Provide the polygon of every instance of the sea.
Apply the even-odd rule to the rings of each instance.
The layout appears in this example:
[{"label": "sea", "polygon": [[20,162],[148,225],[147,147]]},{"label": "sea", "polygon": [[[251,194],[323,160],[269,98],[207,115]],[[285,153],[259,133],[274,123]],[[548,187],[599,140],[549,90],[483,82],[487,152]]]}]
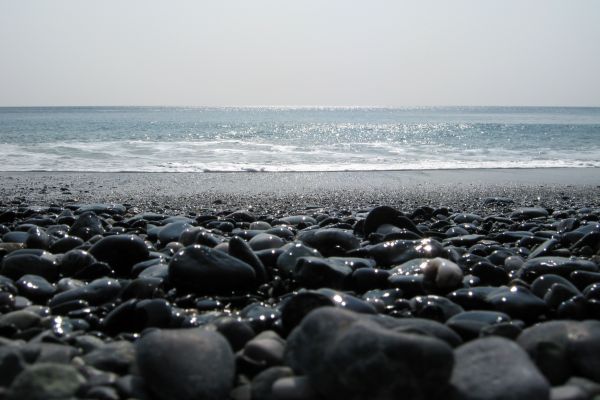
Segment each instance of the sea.
[{"label": "sea", "polygon": [[0,171],[196,172],[273,171],[354,171],[510,168],[600,167],[600,108],[520,107],[425,107],[403,108],[273,107],[24,107],[0,108]]}]

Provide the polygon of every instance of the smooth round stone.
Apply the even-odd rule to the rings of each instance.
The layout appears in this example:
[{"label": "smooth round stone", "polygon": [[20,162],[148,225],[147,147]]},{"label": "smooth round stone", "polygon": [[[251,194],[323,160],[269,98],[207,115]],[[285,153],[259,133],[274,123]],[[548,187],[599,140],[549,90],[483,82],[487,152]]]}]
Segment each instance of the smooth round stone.
[{"label": "smooth round stone", "polygon": [[292,275],[298,259],[305,256],[321,257],[321,255],[319,251],[313,248],[307,246],[301,242],[291,242],[280,248],[283,252],[277,257],[276,263],[282,274],[290,276]]},{"label": "smooth round stone", "polygon": [[241,350],[245,345],[249,341],[256,335],[255,332],[249,323],[232,317],[226,317],[215,320],[211,325],[221,334],[227,339],[234,352]]},{"label": "smooth round stone", "polygon": [[135,279],[128,282],[123,288],[121,295],[122,300],[127,300],[132,298],[139,299],[151,298],[154,297],[163,281],[162,279],[151,277],[145,277],[143,278],[139,277]]},{"label": "smooth round stone", "polygon": [[146,260],[150,254],[145,242],[140,237],[132,235],[115,235],[103,238],[94,244],[88,252],[98,260],[108,263],[115,271],[119,276],[127,276],[131,271],[132,266],[139,262]]},{"label": "smooth round stone", "polygon": [[446,321],[446,325],[448,326],[460,334],[463,339],[470,340],[478,337],[483,329],[489,326],[507,322],[510,322],[510,317],[503,313],[491,311],[466,311],[455,315]]},{"label": "smooth round stone", "polygon": [[112,342],[102,343],[81,357],[86,364],[103,371],[109,371],[121,375],[127,373],[131,368],[135,360],[135,350],[134,345],[130,342],[122,340],[118,340]]},{"label": "smooth round stone", "polygon": [[261,221],[257,221],[250,223],[249,229],[252,230],[267,230],[272,228],[271,224],[267,223],[269,222]]},{"label": "smooth round stone", "polygon": [[306,315],[316,308],[327,306],[335,306],[335,302],[327,295],[313,291],[304,291],[293,295],[282,302],[281,306],[281,318],[283,327],[286,332],[289,332],[300,323]]},{"label": "smooth round stone", "polygon": [[443,241],[444,244],[450,244],[456,246],[466,246],[468,247],[474,245],[486,237],[484,235],[470,234],[465,234],[467,235],[456,236],[445,239]]},{"label": "smooth round stone", "polygon": [[87,301],[92,305],[100,305],[113,300],[117,298],[121,291],[121,285],[118,280],[107,278],[100,278],[82,287],[69,290],[64,292],[58,293],[51,298],[48,304],[50,307],[54,307],[66,302],[77,300],[83,300]]},{"label": "smooth round stone", "polygon": [[97,261],[95,257],[85,250],[75,249],[69,251],[59,258],[59,268],[62,275],[67,276],[72,276],[77,273],[81,270]]},{"label": "smooth round stone", "polygon": [[377,314],[375,307],[369,303],[350,294],[330,289],[331,288],[321,288],[315,291],[321,294],[323,294],[331,299],[335,307],[339,307],[342,308],[359,313],[370,314]]},{"label": "smooth round stone", "polygon": [[462,227],[458,226],[454,226],[449,228],[445,231],[445,235],[449,238],[457,237],[462,236],[469,235],[468,231]]},{"label": "smooth round stone", "polygon": [[231,219],[237,222],[246,222],[250,223],[256,221],[256,216],[249,211],[245,210],[238,210],[226,216],[227,219]]},{"label": "smooth round stone", "polygon": [[598,272],[598,265],[592,261],[580,259],[574,259],[562,257],[551,257],[540,257],[529,260],[526,261],[517,273],[518,277],[527,281],[531,281],[541,275],[548,274],[554,274],[567,277],[574,271],[581,271]]},{"label": "smooth round stone", "polygon": [[276,380],[272,383],[271,392],[273,400],[311,400],[317,398],[317,396],[308,378],[300,376],[291,376],[289,377],[282,377]]},{"label": "smooth round stone", "polygon": [[410,275],[392,274],[388,279],[388,283],[390,287],[400,289],[408,299],[409,298],[420,295],[425,294],[425,291],[423,286],[424,276],[422,275]]},{"label": "smooth round stone", "polygon": [[27,232],[17,231],[12,231],[2,235],[2,241],[6,243],[25,243],[27,239],[29,236]]},{"label": "smooth round stone", "polygon": [[534,321],[547,312],[548,308],[545,302],[534,294],[527,288],[515,285],[510,287],[500,287],[489,293],[485,300],[497,311],[503,312],[516,319],[521,319],[525,321]]},{"label": "smooth round stone", "polygon": [[435,258],[426,260],[421,266],[423,272],[424,278],[423,284],[427,287],[431,287],[435,289],[445,290],[449,291],[461,285],[462,283],[463,273],[459,266],[453,262],[443,258],[437,257]]},{"label": "smooth round stone", "polygon": [[437,241],[433,239],[423,239],[421,240],[398,240],[389,242],[385,242],[374,245],[366,246],[365,248],[367,252],[376,262],[378,266],[388,267],[394,265],[402,264],[413,259],[420,258],[433,258],[442,256],[444,250],[442,245]]},{"label": "smooth round stone", "polygon": [[45,279],[43,277],[35,275],[24,275],[15,282],[20,294],[36,302],[44,302],[56,292],[56,288]]},{"label": "smooth round stone", "polygon": [[288,227],[282,226],[275,226],[265,231],[265,233],[277,236],[288,241],[293,239],[295,237],[295,233],[291,231]]},{"label": "smooth round stone", "polygon": [[102,221],[94,212],[89,211],[80,215],[70,229],[69,234],[73,236],[79,237],[84,240],[88,240],[94,236],[99,234],[103,234],[105,230],[103,226]]},{"label": "smooth round stone", "polygon": [[325,256],[336,256],[343,255],[348,251],[358,248],[360,244],[360,240],[354,236],[353,231],[335,228],[321,228],[319,229],[309,229],[298,232],[297,239],[301,241],[308,246],[316,249]]},{"label": "smooth round stone", "polygon": [[279,248],[285,244],[284,240],[277,236],[264,233],[260,233],[249,240],[248,245],[255,251],[273,248]]},{"label": "smooth round stone", "polygon": [[548,212],[546,209],[538,207],[523,207],[525,208],[520,208],[511,213],[510,218],[516,220],[523,220],[535,218],[546,217],[550,214]]},{"label": "smooth round stone", "polygon": [[221,251],[212,249],[208,247],[199,245],[193,245],[185,248],[176,254],[169,263],[169,279],[178,287],[195,292],[210,293],[217,293],[252,288],[256,282],[256,275],[254,269],[246,263]]},{"label": "smooth round stone", "polygon": [[4,345],[0,347],[0,385],[4,387],[9,386],[14,379],[27,365],[20,350],[17,346]]},{"label": "smooth round stone", "polygon": [[12,326],[18,330],[24,330],[38,325],[41,321],[40,315],[28,310],[17,310],[1,315],[0,316],[0,327],[7,327]]},{"label": "smooth round stone", "polygon": [[86,381],[73,366],[69,365],[54,363],[37,363],[28,367],[16,377],[8,389],[4,398],[7,400],[50,400],[69,399],[73,398],[78,390]]},{"label": "smooth round stone", "polygon": [[[378,319],[330,307],[323,307],[312,311],[288,337],[285,353],[286,364],[301,374],[306,375],[311,385],[317,393],[325,398],[341,398],[348,399],[421,398],[434,397],[437,392],[441,392],[445,389],[452,370],[453,358],[452,348],[443,341],[428,336],[395,332],[391,327],[378,323]],[[385,319],[390,324],[394,324],[394,319]],[[435,370],[429,367],[435,365]]]},{"label": "smooth round stone", "polygon": [[158,240],[163,246],[170,242],[174,242],[178,241],[182,233],[187,229],[191,227],[190,223],[184,222],[173,222],[169,223],[160,229],[158,233]]},{"label": "smooth round stone", "polygon": [[581,290],[594,283],[600,282],[600,273],[596,272],[582,271],[573,271],[569,276],[569,280],[576,286]]},{"label": "smooth round stone", "polygon": [[544,242],[538,246],[529,254],[528,259],[531,259],[543,256],[547,256],[551,255],[552,251],[558,248],[560,244],[560,241],[556,239],[549,239]]},{"label": "smooth round stone", "polygon": [[148,389],[157,399],[164,400],[176,399],[181,400],[195,400],[199,399],[214,400],[226,399],[232,388],[235,374],[235,365],[234,356],[226,339],[220,333],[201,329],[180,329],[178,330],[154,330],[144,335],[136,343],[136,355],[137,365]]},{"label": "smooth round stone", "polygon": [[568,280],[561,276],[553,274],[546,274],[540,276],[533,281],[531,285],[531,291],[537,296],[543,299],[554,284],[560,284],[569,288],[575,293],[573,294],[578,294],[579,290]]},{"label": "smooth round stone", "polygon": [[178,239],[179,242],[186,246],[194,244],[199,244],[204,245],[210,247],[214,247],[221,243],[222,239],[204,228],[198,227],[189,227],[183,231]]},{"label": "smooth round stone", "polygon": [[425,296],[416,296],[410,300],[410,305],[413,313],[416,317],[432,319],[440,322],[444,322],[454,315],[464,311],[461,307],[444,297],[433,295],[429,295]]},{"label": "smooth round stone", "polygon": [[254,302],[240,310],[240,316],[244,321],[248,322],[253,329],[258,332],[268,329],[273,329],[280,319],[281,315],[280,310],[262,302]]},{"label": "smooth round stone", "polygon": [[[286,366],[276,366],[265,369],[252,378],[251,386],[251,399],[257,399],[274,400],[272,393],[273,384],[281,378],[292,377],[294,374],[292,369]],[[281,393],[278,394],[281,398]],[[297,391],[293,392],[297,394]]]},{"label": "smooth round stone", "polygon": [[268,274],[263,264],[256,254],[253,251],[245,240],[235,236],[230,239],[228,248],[229,254],[245,262],[253,268],[256,275],[257,281],[262,283],[268,281]]},{"label": "smooth round stone", "polygon": [[471,267],[471,273],[479,278],[481,285],[500,286],[508,283],[509,279],[509,275],[507,273],[504,268],[495,265],[489,262],[484,261],[480,261]]},{"label": "smooth round stone", "polygon": [[572,298],[581,294],[577,289],[572,287],[572,285],[565,285],[561,283],[554,283],[548,290],[543,298],[547,305],[552,309],[556,309],[564,302]]},{"label": "smooth round stone", "polygon": [[352,283],[352,288],[359,293],[362,293],[374,289],[384,289],[388,287],[388,278],[390,277],[390,273],[386,270],[374,268],[366,268],[362,267],[354,270],[352,273],[350,279]]},{"label": "smooth round stone", "polygon": [[97,214],[109,214],[113,215],[115,214],[120,215],[126,213],[126,207],[121,204],[113,203],[96,203],[92,204],[88,204],[82,205],[76,210],[75,209],[75,214],[80,214],[88,212],[93,212]]},{"label": "smooth round stone", "polygon": [[539,371],[530,359],[525,351],[511,340],[499,337],[487,337],[467,342],[455,350],[455,364],[452,373],[451,382],[457,392],[455,398],[470,400],[492,399],[503,400],[523,399],[540,400],[549,400],[550,386],[545,378]]},{"label": "smooth round stone", "polygon": [[272,223],[275,224],[283,224],[297,226],[301,224],[305,226],[317,225],[317,221],[313,218],[309,216],[303,215],[298,215],[294,216],[290,216],[278,219]]},{"label": "smooth round stone", "polygon": [[354,270],[342,260],[337,260],[328,258],[314,257],[300,257],[297,261],[294,270],[293,276],[301,286],[308,288],[312,288],[329,287],[335,289],[343,289],[349,286],[349,278]]},{"label": "smooth round stone", "polygon": [[5,276],[15,280],[23,276],[28,274],[41,276],[51,282],[57,281],[59,274],[58,266],[51,254],[44,252],[40,255],[23,253],[18,255],[16,251],[2,259],[2,265],[0,272]]},{"label": "smooth round stone", "polygon": [[538,324],[524,330],[517,340],[518,344],[523,347],[542,372],[553,385],[563,384],[570,376],[582,376],[598,381],[600,377],[599,361],[600,357],[600,322],[593,320],[580,322],[576,321],[557,320]]},{"label": "smooth round stone", "polygon": [[482,221],[483,219],[482,217],[476,214],[466,213],[459,213],[461,214],[456,214],[451,217],[454,222],[454,223],[458,224],[471,223],[476,223]]},{"label": "smooth round stone", "polygon": [[381,313],[389,312],[395,309],[397,300],[403,299],[403,292],[399,289],[396,288],[384,290],[378,289],[371,290],[363,294],[362,298],[366,301],[371,304]]},{"label": "smooth round stone", "polygon": [[56,254],[61,253],[65,253],[79,246],[83,245],[84,241],[80,238],[74,236],[70,236],[66,236],[61,238],[57,240],[51,244],[48,249],[51,253]]},{"label": "smooth round stone", "polygon": [[285,346],[285,341],[276,332],[267,330],[262,332],[245,344],[242,353],[242,357],[254,364],[258,365],[262,368],[279,365],[283,364],[283,358]]},{"label": "smooth round stone", "polygon": [[29,248],[44,249],[48,249],[50,242],[50,238],[48,234],[41,228],[36,226],[31,228],[27,231],[28,236],[25,242],[25,247]]},{"label": "smooth round stone", "polygon": [[111,335],[115,335],[122,332],[140,332],[144,329],[150,327],[155,327],[164,328],[169,327],[172,317],[172,309],[169,303],[164,299],[146,299],[138,301],[134,298],[122,303],[107,314],[103,321],[102,325],[104,330]]},{"label": "smooth round stone", "polygon": [[370,211],[365,220],[363,227],[363,232],[365,237],[379,229],[383,225],[389,225],[414,232],[420,235],[420,231],[410,219],[405,216],[399,211],[387,206],[379,206]]}]

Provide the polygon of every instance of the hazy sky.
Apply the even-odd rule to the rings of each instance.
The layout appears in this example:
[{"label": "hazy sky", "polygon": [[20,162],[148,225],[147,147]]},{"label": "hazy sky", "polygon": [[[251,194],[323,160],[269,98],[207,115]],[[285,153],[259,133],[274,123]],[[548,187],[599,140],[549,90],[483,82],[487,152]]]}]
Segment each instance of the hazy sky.
[{"label": "hazy sky", "polygon": [[423,105],[577,105],[600,106],[600,0],[445,0],[433,1],[365,0],[219,0],[207,1],[97,0],[0,0],[0,106],[27,105],[352,105],[406,106]]}]

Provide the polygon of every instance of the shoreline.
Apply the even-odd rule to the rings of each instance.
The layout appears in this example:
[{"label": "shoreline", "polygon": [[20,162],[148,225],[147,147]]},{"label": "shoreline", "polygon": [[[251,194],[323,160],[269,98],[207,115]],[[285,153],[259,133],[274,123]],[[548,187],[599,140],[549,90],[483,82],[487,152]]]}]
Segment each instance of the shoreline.
[{"label": "shoreline", "polygon": [[147,209],[169,209],[182,211],[205,208],[251,208],[267,210],[300,210],[311,207],[366,208],[381,204],[405,208],[415,205],[452,206],[458,209],[478,210],[482,208],[482,200],[487,197],[506,197],[512,199],[514,205],[544,205],[551,208],[557,202],[571,201],[585,207],[600,203],[600,168],[551,168],[545,169],[478,169],[342,172],[292,172],[162,173],[135,172],[131,173],[91,172],[0,172],[0,203],[8,204],[15,201],[32,204],[69,204],[99,202],[129,203]]}]

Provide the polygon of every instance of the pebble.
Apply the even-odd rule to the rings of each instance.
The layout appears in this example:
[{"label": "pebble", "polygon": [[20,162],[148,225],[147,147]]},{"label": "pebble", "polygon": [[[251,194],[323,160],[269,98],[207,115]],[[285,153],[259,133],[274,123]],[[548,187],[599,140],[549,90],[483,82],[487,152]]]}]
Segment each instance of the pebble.
[{"label": "pebble", "polygon": [[149,390],[157,399],[166,400],[176,399],[183,400],[210,399],[219,400],[227,397],[232,388],[235,374],[235,366],[233,353],[226,339],[219,333],[207,330],[197,329],[182,329],[180,330],[154,330],[142,336],[136,343],[135,347],[137,366],[144,381]]},{"label": "pebble", "polygon": [[256,273],[250,265],[224,252],[200,245],[193,245],[184,248],[173,257],[169,264],[169,278],[175,285],[186,290],[204,293],[213,293],[217,292],[248,289],[255,285]]},{"label": "pebble", "polygon": [[[423,398],[441,392],[446,386],[452,371],[453,359],[452,348],[443,341],[427,336],[396,332],[378,323],[376,319],[366,318],[358,314],[336,308],[324,307],[314,311],[304,318],[300,325],[293,330],[287,340],[285,358],[288,364],[297,372],[307,376],[311,386],[318,394],[327,398],[341,398],[354,399],[406,397],[411,398]],[[428,365],[437,365],[434,371]]]},{"label": "pebble", "polygon": [[528,356],[524,350],[512,341],[499,337],[489,337],[472,340],[455,349],[455,365],[452,373],[451,382],[456,390],[455,399],[500,400],[526,399],[537,400],[548,400],[550,393],[550,386],[548,382]]},{"label": "pebble", "polygon": [[[228,209],[225,201],[204,209],[177,211],[167,206],[152,214],[127,204],[66,204],[40,207],[12,203],[0,205],[0,397],[6,397],[23,372],[48,363],[74,367],[84,380],[70,397],[107,399],[156,398],[310,399],[315,398],[461,398],[463,385],[473,385],[472,397],[497,398],[535,396],[542,392],[555,398],[593,396],[600,381],[598,359],[600,304],[600,208],[568,202],[555,204],[542,201],[480,201],[470,211],[459,205],[436,207],[397,202],[404,208],[380,206],[360,210],[341,207],[319,208],[293,205],[294,213],[263,212],[261,208]],[[512,371],[511,353],[515,358],[515,370],[526,376],[536,369],[555,387],[550,393],[536,376],[527,384]],[[511,340],[523,349],[519,355],[505,343],[490,345],[487,339]],[[479,350],[467,357],[462,349],[470,345]],[[467,364],[477,371],[465,374]],[[483,388],[479,382],[497,382]]]}]

